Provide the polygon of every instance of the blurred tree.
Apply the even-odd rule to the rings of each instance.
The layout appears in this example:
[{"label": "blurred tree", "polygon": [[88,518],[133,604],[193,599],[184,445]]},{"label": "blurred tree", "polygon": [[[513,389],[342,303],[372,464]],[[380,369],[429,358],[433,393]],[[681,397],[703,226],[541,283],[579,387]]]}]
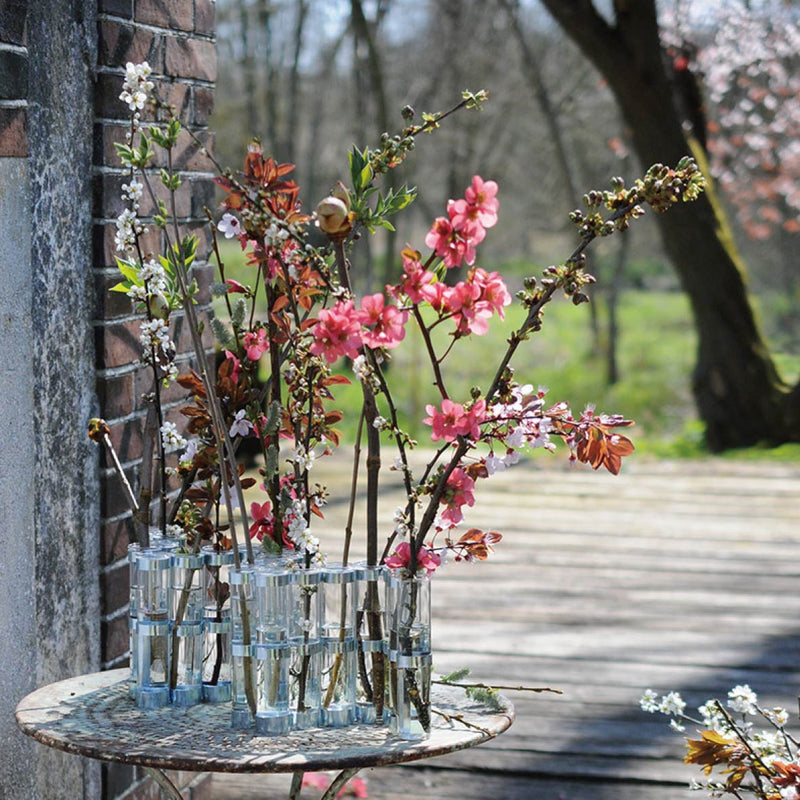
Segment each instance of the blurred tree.
[{"label": "blurred tree", "polygon": [[[791,390],[781,379],[757,325],[745,284],[744,268],[712,184],[702,201],[658,218],[664,246],[690,299],[699,339],[698,356],[692,383],[699,414],[705,423],[707,444],[713,452],[763,442],[777,443],[800,440],[800,384]],[[684,155],[693,151],[707,171],[704,151],[691,130],[691,119],[685,112],[686,104],[678,102],[680,86],[676,85],[673,63],[666,59],[661,45],[655,0],[615,0],[605,14],[590,0],[541,0],[553,16],[607,80],[627,124],[634,149],[643,164],[676,162]]]}]

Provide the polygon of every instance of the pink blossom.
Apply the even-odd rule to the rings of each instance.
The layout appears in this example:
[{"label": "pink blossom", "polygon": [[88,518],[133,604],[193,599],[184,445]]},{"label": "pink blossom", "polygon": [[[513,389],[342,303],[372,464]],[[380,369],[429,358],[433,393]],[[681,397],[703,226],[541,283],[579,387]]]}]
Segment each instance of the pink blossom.
[{"label": "pink blossom", "polygon": [[398,346],[405,336],[404,326],[408,319],[408,311],[402,311],[395,306],[391,305],[386,306],[384,297],[380,292],[363,298],[361,304],[360,320],[363,326],[372,326],[367,330],[363,330],[361,334],[364,343],[373,348],[385,347],[390,349]]},{"label": "pink blossom", "polygon": [[475,501],[473,492],[474,488],[474,481],[462,468],[455,468],[451,473],[448,479],[446,488],[441,501],[447,507],[441,514],[442,519],[454,526],[463,520],[463,515],[461,508],[465,505],[472,507]]},{"label": "pink blossom", "polygon": [[313,328],[314,341],[310,348],[311,353],[323,356],[329,363],[333,363],[343,355],[354,359],[358,356],[358,350],[362,344],[360,318],[361,312],[356,311],[352,300],[338,302],[329,309],[324,309],[320,311],[317,321]]},{"label": "pink blossom", "polygon": [[266,500],[262,505],[255,502],[251,503],[251,515],[253,522],[249,529],[251,537],[254,536],[261,542],[265,534],[272,539],[273,533],[274,521],[271,513],[271,506],[270,501]]},{"label": "pink blossom", "polygon": [[241,363],[237,356],[229,350],[225,350],[226,360],[230,361],[232,366],[230,376],[234,383],[238,383],[241,372]]},{"label": "pink blossom", "polygon": [[[394,569],[403,569],[409,566],[411,559],[411,545],[407,542],[401,542],[397,547],[392,555],[386,558],[385,563],[387,567]],[[417,567],[426,569],[429,575],[433,573],[437,567],[441,565],[441,557],[431,549],[423,546],[417,554]]]},{"label": "pink blossom", "polygon": [[435,277],[432,272],[424,269],[419,261],[411,259],[403,258],[404,275],[399,288],[402,293],[405,294],[412,303],[418,303],[425,299],[423,293],[423,288],[430,285],[434,281]]},{"label": "pink blossom", "polygon": [[434,405],[427,405],[426,410],[430,416],[424,419],[423,423],[431,425],[433,430],[431,437],[433,441],[443,440],[447,442],[452,442],[459,436],[468,436],[477,440],[480,436],[480,424],[486,416],[486,404],[484,400],[477,401],[468,410],[462,405],[445,398],[442,402],[440,412]]},{"label": "pink blossom", "polygon": [[512,304],[512,298],[503,280],[497,272],[487,273],[482,269],[476,268],[471,276],[474,284],[481,289],[480,304],[484,306],[489,310],[497,313],[504,320],[504,307]]},{"label": "pink blossom", "polygon": [[472,239],[465,239],[454,229],[448,218],[438,216],[425,239],[426,245],[434,250],[435,254],[443,259],[444,263],[447,268],[459,267],[465,261],[470,266],[474,263],[476,256],[475,246],[476,242]]},{"label": "pink blossom", "polygon": [[475,244],[482,242],[486,235],[486,231],[480,220],[479,209],[463,199],[449,201],[447,207],[448,214],[453,230],[459,234],[463,239]]},{"label": "pink blossom", "polygon": [[478,209],[478,220],[485,229],[496,225],[498,217],[499,202],[496,197],[498,186],[495,181],[484,181],[478,174],[472,177],[472,185],[465,190],[465,201]]},{"label": "pink blossom", "polygon": [[464,333],[472,332],[483,336],[488,330],[488,319],[491,315],[491,310],[481,307],[477,301],[480,295],[480,288],[469,282],[462,282],[446,289],[444,303],[444,310],[452,315],[456,321],[459,332]]},{"label": "pink blossom", "polygon": [[453,234],[453,229],[449,219],[444,217],[437,217],[434,221],[433,225],[425,238],[425,244],[441,256],[447,249],[451,238]]},{"label": "pink blossom", "polygon": [[247,294],[247,289],[240,283],[232,279],[226,279],[224,283],[228,286],[227,293],[240,293]]},{"label": "pink blossom", "polygon": [[254,332],[248,332],[244,338],[245,351],[249,359],[254,362],[259,360],[262,354],[269,349],[268,331],[263,327]]}]

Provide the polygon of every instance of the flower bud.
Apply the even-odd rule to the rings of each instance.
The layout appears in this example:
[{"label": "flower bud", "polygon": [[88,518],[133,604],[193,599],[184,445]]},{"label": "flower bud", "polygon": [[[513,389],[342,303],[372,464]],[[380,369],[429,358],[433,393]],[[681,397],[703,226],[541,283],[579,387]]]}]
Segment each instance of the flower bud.
[{"label": "flower bud", "polygon": [[350,211],[350,195],[345,185],[341,181],[337,181],[335,186],[331,193],[331,196],[340,200],[345,204],[348,214]]},{"label": "flower bud", "polygon": [[162,293],[158,292],[150,295],[148,299],[148,306],[151,316],[156,319],[168,320],[170,311],[169,304],[165,296]]},{"label": "flower bud", "polygon": [[347,204],[342,200],[332,195],[323,199],[316,207],[317,224],[321,231],[332,237],[345,236],[350,230],[352,226]]}]

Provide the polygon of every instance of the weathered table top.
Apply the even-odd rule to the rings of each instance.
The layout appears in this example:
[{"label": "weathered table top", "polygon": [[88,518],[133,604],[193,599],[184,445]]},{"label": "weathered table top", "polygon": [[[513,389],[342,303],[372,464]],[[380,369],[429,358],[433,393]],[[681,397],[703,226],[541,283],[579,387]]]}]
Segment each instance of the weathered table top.
[{"label": "weathered table top", "polygon": [[128,695],[127,668],[81,676],[42,687],[25,697],[16,708],[16,721],[23,732],[49,747],[93,758],[161,769],[221,772],[288,772],[341,769],[392,764],[431,757],[479,745],[508,729],[514,718],[514,708],[504,699],[501,713],[466,698],[463,688],[435,685],[432,691],[433,707],[451,716],[459,715],[474,728],[435,714],[429,739],[422,742],[399,741],[385,726],[358,725],[343,729],[321,728],[294,732],[280,737],[268,737],[230,728],[230,706],[205,704],[187,708],[170,707],[156,710],[140,710]]}]

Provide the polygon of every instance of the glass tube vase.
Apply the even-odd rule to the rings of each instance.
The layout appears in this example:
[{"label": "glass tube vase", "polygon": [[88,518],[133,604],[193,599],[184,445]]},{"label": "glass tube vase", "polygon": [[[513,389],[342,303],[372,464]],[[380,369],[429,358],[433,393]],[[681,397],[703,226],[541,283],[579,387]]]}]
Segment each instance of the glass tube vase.
[{"label": "glass tube vase", "polygon": [[173,552],[171,556],[171,588],[172,626],[171,643],[172,647],[170,688],[172,704],[188,707],[201,701],[202,695],[203,613],[203,557],[200,553],[182,552]]},{"label": "glass tube vase", "polygon": [[357,645],[356,717],[359,722],[366,724],[381,724],[387,721],[389,708],[385,700],[389,661],[386,642],[388,627],[386,623],[385,568],[381,566],[370,566],[363,563],[356,566],[356,588],[355,592]]},{"label": "glass tube vase", "polygon": [[254,623],[255,595],[254,568],[248,565],[242,565],[239,569],[231,568],[229,574],[231,613],[231,692],[232,708],[231,723],[233,728],[245,729],[253,726],[256,708],[256,680],[255,659],[256,655]]},{"label": "glass tube vase", "polygon": [[357,573],[353,568],[339,565],[330,565],[323,570],[321,587],[323,595],[322,653],[321,689],[322,723],[329,727],[343,727],[354,723],[356,715],[356,677],[357,669],[356,636],[356,603]]},{"label": "glass tube vase", "polygon": [[320,724],[321,687],[320,682],[322,649],[320,640],[321,634],[322,595],[320,590],[322,575],[318,570],[298,569],[292,573],[292,580],[290,585],[289,624],[290,665],[290,706],[293,717],[293,727],[300,729],[315,727]]},{"label": "glass tube vase", "polygon": [[135,699],[138,706],[144,708],[158,708],[169,704],[170,698],[170,576],[171,557],[169,553],[152,549],[139,550],[136,559],[137,586],[136,607],[136,677]]},{"label": "glass tube vase", "polygon": [[402,739],[413,741],[425,739],[429,736],[431,720],[430,698],[431,664],[431,610],[430,579],[427,571],[421,570],[413,575],[402,569],[391,576],[390,606],[390,639],[394,645],[390,657],[391,662],[390,679],[392,701],[397,735]]},{"label": "glass tube vase", "polygon": [[255,719],[256,732],[263,735],[279,735],[289,731],[292,724],[292,715],[289,705],[289,666],[290,658],[289,635],[290,573],[275,566],[258,566],[255,571],[256,617],[256,665],[257,707]]},{"label": "glass tube vase", "polygon": [[213,703],[228,702],[231,698],[231,625],[230,606],[227,588],[228,582],[228,571],[233,562],[233,551],[222,551],[210,545],[202,549],[204,566],[203,575],[203,649],[202,694],[203,701]]}]

